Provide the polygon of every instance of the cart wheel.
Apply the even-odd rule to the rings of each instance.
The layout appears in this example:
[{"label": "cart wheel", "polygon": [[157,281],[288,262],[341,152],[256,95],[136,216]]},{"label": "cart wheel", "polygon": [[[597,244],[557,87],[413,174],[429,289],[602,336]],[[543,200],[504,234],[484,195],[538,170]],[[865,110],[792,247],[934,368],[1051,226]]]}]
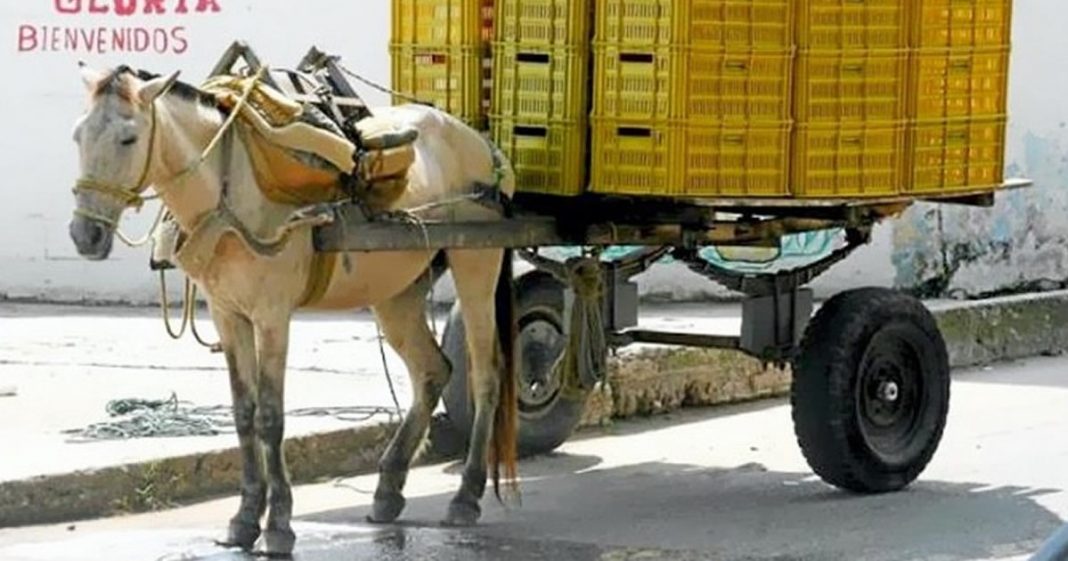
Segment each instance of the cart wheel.
[{"label": "cart wheel", "polygon": [[795,366],[791,397],[795,430],[800,447],[812,469],[826,482],[853,492],[874,493],[900,490],[915,480],[926,467],[940,443],[948,414],[950,375],[946,346],[932,315],[917,299],[886,289],[872,288],[848,291],[831,299],[820,309],[807,328]]},{"label": "cart wheel", "polygon": [[[570,437],[581,418],[588,393],[574,388],[565,388],[560,372],[559,363],[567,344],[564,334],[564,285],[549,274],[533,271],[517,280],[520,361],[519,366],[519,454],[523,456],[547,453],[557,448]],[[469,401],[467,385],[467,363],[463,321],[458,307],[454,306],[443,334],[443,349],[452,364],[452,376],[443,393],[445,407],[454,428],[468,439],[473,413]]]}]

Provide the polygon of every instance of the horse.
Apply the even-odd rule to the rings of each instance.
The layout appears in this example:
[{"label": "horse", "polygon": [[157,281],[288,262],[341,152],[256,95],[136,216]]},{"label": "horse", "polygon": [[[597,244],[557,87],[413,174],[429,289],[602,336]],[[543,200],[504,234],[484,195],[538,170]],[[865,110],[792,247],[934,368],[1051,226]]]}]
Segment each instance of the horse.
[{"label": "horse", "polygon": [[[266,251],[261,241],[275,235],[298,208],[266,198],[257,184],[246,146],[226,127],[228,111],[202,89],[178,80],[179,72],[165,77],[121,67],[103,72],[81,65],[81,75],[88,92],[88,107],[75,126],[74,139],[79,149],[80,175],[74,190],[76,207],[68,230],[80,256],[97,261],[108,258],[123,211],[142,205],[151,186],[181,233],[190,235],[224,207],[238,224],[207,244],[198,267],[179,266],[205,295],[229,372],[234,421],[242,459],[240,508],[230,521],[224,545],[251,551],[261,537],[266,554],[290,555],[297,539],[290,525],[293,499],[283,451],[285,376],[290,322],[297,309],[344,310],[371,308],[387,342],[406,364],[413,390],[412,404],[378,462],[378,480],[369,522],[393,523],[406,507],[403,492],[410,465],[429,428],[432,413],[450,376],[451,366],[426,322],[426,297],[433,282],[432,267],[443,257],[452,273],[464,324],[475,415],[460,487],[451,500],[442,523],[454,526],[475,525],[479,519],[489,471],[500,500],[499,482],[517,485],[516,327],[511,250],[495,249],[354,252],[338,255],[336,271],[314,303],[305,302],[316,259],[311,227],[295,227]],[[391,209],[411,209],[468,195],[478,186],[496,185],[504,198],[513,196],[516,179],[508,161],[474,129],[442,111],[416,104],[376,108],[373,114],[418,131],[406,187]],[[456,219],[483,221],[502,220],[503,212],[469,198],[430,212]],[[218,135],[224,148],[204,152]]]}]

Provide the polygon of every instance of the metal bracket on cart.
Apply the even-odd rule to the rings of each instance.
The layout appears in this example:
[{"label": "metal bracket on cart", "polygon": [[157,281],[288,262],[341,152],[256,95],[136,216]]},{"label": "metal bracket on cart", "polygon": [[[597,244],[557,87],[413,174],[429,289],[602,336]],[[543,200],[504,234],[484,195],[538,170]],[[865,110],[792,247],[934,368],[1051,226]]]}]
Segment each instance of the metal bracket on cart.
[{"label": "metal bracket on cart", "polygon": [[806,285],[870,240],[870,227],[850,229],[846,230],[846,245],[827,256],[803,267],[766,274],[749,274],[736,272],[707,261],[700,257],[698,250],[685,248],[673,250],[672,255],[689,266],[691,270],[732,290],[747,295],[742,305],[742,327],[740,336],[705,335],[688,333],[670,333],[641,330],[616,332],[611,335],[612,346],[624,346],[637,343],[657,344],[735,350],[739,350],[765,361],[780,363],[788,361],[795,353],[814,308],[813,292]]}]

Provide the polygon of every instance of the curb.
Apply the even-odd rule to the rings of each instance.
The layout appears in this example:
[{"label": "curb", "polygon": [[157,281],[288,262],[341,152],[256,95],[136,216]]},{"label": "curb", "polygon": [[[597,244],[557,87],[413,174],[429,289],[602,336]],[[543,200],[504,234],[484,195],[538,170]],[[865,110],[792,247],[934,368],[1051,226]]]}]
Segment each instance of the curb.
[{"label": "curb", "polygon": [[[0,527],[46,524],[154,510],[233,493],[240,485],[240,461],[237,448],[109,468],[0,483]],[[664,413],[686,407],[712,406],[788,395],[790,380],[789,369],[767,368],[759,361],[735,352],[679,348],[641,348],[612,359],[607,381],[591,396],[582,426],[599,426],[620,419]],[[1068,291],[1026,295],[932,307],[947,343],[952,367],[960,368],[1035,356],[1059,354],[1068,348]],[[379,424],[288,439],[285,443],[293,484],[313,483],[336,477],[373,473],[396,424]],[[423,464],[456,458],[463,447],[437,417],[429,437],[432,444],[417,462]]]}]

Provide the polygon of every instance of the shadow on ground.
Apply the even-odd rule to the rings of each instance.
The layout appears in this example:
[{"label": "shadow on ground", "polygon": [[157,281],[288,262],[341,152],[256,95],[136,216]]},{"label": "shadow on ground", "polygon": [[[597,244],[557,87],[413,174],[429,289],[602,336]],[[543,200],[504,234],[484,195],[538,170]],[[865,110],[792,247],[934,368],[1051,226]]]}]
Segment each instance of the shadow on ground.
[{"label": "shadow on ground", "polygon": [[[539,469],[523,471],[535,478],[525,483],[522,508],[507,510],[489,502],[484,525],[475,530],[443,531],[436,526],[450,496],[441,495],[411,500],[403,524],[379,529],[376,539],[342,557],[318,557],[310,548],[303,559],[550,559],[573,560],[628,559],[629,552],[644,551],[654,558],[729,560],[847,559],[884,560],[936,559],[943,561],[984,559],[1031,553],[1061,524],[1059,518],[1031,500],[1046,490],[936,482],[920,483],[908,491],[890,495],[860,497],[840,492],[812,479],[809,474],[774,472],[755,464],[727,470],[663,463],[651,463],[573,473],[573,468],[593,463],[591,459],[562,456],[539,461]],[[361,524],[368,512],[367,507],[311,515],[307,521],[340,525]]]}]

